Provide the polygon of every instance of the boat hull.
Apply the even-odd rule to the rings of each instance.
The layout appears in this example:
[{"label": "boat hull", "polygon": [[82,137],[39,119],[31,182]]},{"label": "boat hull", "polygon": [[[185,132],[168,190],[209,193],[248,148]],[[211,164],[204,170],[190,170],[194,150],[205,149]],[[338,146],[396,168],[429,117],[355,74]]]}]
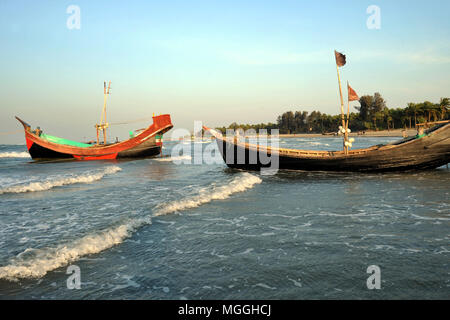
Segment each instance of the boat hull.
[{"label": "boat hull", "polygon": [[[341,151],[311,151],[270,148],[238,142],[224,138],[219,135],[215,134],[219,149],[226,164],[232,168],[248,170],[259,170],[263,168],[270,168],[312,171],[338,171],[361,172],[379,172],[433,169],[445,165],[450,162],[450,123],[434,129],[430,129],[426,136],[421,138],[405,140],[396,144],[375,146],[367,149],[354,150],[346,155]],[[271,162],[266,161],[271,158]]]}]

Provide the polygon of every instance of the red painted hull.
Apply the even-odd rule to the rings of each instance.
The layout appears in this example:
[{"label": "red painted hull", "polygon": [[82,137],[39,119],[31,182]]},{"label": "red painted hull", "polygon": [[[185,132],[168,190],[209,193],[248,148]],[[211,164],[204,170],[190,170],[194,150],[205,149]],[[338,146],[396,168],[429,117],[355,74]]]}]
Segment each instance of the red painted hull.
[{"label": "red painted hull", "polygon": [[173,126],[171,122],[170,115],[160,115],[153,117],[153,124],[134,137],[125,141],[103,146],[79,147],[54,143],[47,140],[43,139],[31,131],[31,127],[27,123],[16,117],[24,126],[26,143],[29,152],[32,158],[36,160],[43,159],[66,159],[70,158],[80,160],[99,160],[123,158],[143,157],[156,155],[161,153],[162,143],[155,139],[155,135],[161,135],[171,129]]}]

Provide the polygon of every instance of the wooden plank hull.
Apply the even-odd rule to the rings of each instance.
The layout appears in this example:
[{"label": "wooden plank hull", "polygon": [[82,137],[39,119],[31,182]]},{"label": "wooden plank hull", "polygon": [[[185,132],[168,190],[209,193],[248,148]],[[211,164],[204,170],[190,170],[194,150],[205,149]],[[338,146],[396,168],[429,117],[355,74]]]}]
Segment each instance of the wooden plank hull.
[{"label": "wooden plank hull", "polygon": [[[273,148],[237,142],[232,139],[227,139],[213,132],[224,160],[229,167],[247,170],[257,170],[270,167],[280,169],[315,171],[337,171],[370,172],[398,171],[432,169],[445,165],[450,162],[450,124],[445,124],[429,130],[426,136],[421,138],[405,140],[397,143],[377,146],[365,149],[353,150],[346,155],[341,151],[314,151]],[[267,161],[271,158],[279,163],[269,162]]]},{"label": "wooden plank hull", "polygon": [[29,153],[34,160],[59,159],[94,160],[100,160],[124,158],[135,158],[155,156],[161,153],[162,142],[156,139],[156,135],[161,135],[171,129],[173,126],[169,115],[162,115],[153,117],[153,124],[131,139],[121,142],[104,146],[80,147],[60,144],[51,142],[42,138],[31,130],[28,124],[16,117],[24,125],[26,143]]}]

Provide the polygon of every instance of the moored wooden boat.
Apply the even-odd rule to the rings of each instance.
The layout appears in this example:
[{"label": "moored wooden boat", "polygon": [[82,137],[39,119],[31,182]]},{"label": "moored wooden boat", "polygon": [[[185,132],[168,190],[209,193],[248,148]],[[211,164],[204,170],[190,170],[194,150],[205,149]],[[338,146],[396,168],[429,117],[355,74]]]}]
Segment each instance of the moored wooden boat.
[{"label": "moored wooden boat", "polygon": [[349,127],[350,109],[350,102],[360,100],[356,92],[347,82],[348,95],[347,116],[344,112],[344,102],[340,77],[339,68],[346,64],[346,56],[334,50],[339,88],[341,109],[341,118],[342,124],[339,128],[339,133],[344,136],[343,151],[321,151],[289,149],[252,144],[239,140],[238,136],[232,137],[224,137],[217,131],[204,127],[203,128],[215,136],[220,151],[225,162],[229,167],[250,170],[261,170],[261,168],[324,171],[354,171],[359,172],[396,171],[426,169],[433,169],[447,164],[450,160],[450,122],[445,120],[424,132],[420,125],[417,136],[401,140],[397,142],[360,149],[351,150],[354,139],[349,137],[351,131]]},{"label": "moored wooden boat", "polygon": [[[130,137],[127,141],[112,143],[107,143],[106,129],[112,124],[107,122],[106,111],[106,106],[107,98],[110,94],[111,80],[106,87],[106,80],[104,83],[104,102],[101,116],[100,123],[95,125],[97,136],[96,142],[88,143],[82,143],[45,134],[38,126],[36,130],[32,130],[30,125],[16,116],[16,119],[24,126],[27,149],[34,160],[51,159],[103,160],[107,159],[130,158],[155,156],[161,153],[162,145],[162,135],[173,127],[169,114],[153,116],[153,124],[144,129],[137,130],[138,134],[130,133]],[[100,142],[100,133],[103,133],[103,142]],[[125,124],[126,122],[115,124]]]},{"label": "moored wooden boat", "polygon": [[438,125],[425,131],[424,134],[405,139],[392,143],[381,145],[376,145],[368,148],[345,151],[317,151],[277,148],[249,143],[230,137],[225,137],[215,130],[205,127],[216,139],[220,151],[224,160],[229,167],[248,170],[257,170],[273,166],[273,163],[267,163],[267,157],[271,157],[272,162],[277,156],[277,169],[305,170],[310,171],[340,171],[373,172],[397,171],[431,169],[445,165],[450,162],[450,122],[438,124]]},{"label": "moored wooden boat", "polygon": [[155,156],[161,153],[162,143],[162,135],[173,127],[169,114],[153,116],[153,123],[135,136],[127,140],[120,142],[108,144],[86,144],[43,134],[41,130],[32,130],[29,124],[17,117],[16,118],[24,127],[27,148],[31,156],[35,160],[50,159],[65,159],[69,158],[80,160],[96,160],[143,157]]}]

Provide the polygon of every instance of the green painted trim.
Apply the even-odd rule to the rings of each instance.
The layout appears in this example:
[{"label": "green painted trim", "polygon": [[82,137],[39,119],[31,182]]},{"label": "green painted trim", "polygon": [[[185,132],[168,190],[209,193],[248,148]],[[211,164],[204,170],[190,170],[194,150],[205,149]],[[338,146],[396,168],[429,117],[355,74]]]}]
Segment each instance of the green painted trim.
[{"label": "green painted trim", "polygon": [[93,145],[78,142],[65,139],[49,135],[45,134],[41,134],[40,137],[50,142],[59,144],[72,146],[81,147],[90,147]]}]

